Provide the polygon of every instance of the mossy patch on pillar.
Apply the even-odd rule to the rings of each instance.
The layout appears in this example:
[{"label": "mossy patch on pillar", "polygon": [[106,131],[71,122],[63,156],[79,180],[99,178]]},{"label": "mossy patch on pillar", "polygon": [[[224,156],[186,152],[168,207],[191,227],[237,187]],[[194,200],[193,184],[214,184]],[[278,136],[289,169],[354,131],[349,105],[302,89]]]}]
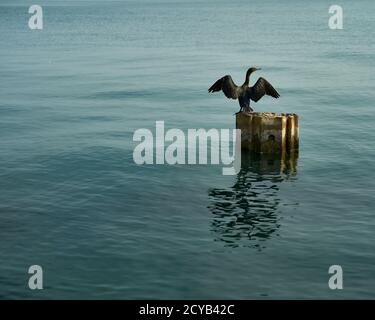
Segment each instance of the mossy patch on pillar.
[{"label": "mossy patch on pillar", "polygon": [[281,154],[285,153],[290,154],[298,151],[299,141],[298,115],[294,114],[279,114],[263,112],[240,112],[236,114],[236,128],[241,130],[241,146],[243,150],[248,150],[255,153],[274,154]]}]

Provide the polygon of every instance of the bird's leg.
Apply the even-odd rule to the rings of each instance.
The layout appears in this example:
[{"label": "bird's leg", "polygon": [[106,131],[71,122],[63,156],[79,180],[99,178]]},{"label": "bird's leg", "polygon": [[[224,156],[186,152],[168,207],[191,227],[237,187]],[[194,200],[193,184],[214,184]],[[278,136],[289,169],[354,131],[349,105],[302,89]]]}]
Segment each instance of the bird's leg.
[{"label": "bird's leg", "polygon": [[248,112],[250,112],[255,111],[251,108],[250,103],[250,99],[249,102],[247,106],[248,110]]},{"label": "bird's leg", "polygon": [[242,112],[242,107],[240,107],[240,110],[236,113],[232,115],[235,115]]}]

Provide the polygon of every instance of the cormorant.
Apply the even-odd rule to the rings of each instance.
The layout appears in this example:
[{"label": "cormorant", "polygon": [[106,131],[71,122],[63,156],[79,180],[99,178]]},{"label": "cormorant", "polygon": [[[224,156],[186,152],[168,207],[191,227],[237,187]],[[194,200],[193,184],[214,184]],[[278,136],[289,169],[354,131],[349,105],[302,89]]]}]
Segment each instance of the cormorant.
[{"label": "cormorant", "polygon": [[251,74],[257,70],[261,70],[262,69],[253,67],[247,70],[245,82],[242,86],[237,86],[233,81],[231,76],[227,75],[216,81],[208,90],[208,92],[217,92],[222,90],[227,98],[238,99],[241,108],[240,112],[243,110],[249,112],[254,111],[250,106],[250,99],[256,102],[261,99],[264,95],[268,95],[275,98],[279,98],[279,94],[268,81],[261,77],[260,77],[253,87],[249,87],[249,79]]}]

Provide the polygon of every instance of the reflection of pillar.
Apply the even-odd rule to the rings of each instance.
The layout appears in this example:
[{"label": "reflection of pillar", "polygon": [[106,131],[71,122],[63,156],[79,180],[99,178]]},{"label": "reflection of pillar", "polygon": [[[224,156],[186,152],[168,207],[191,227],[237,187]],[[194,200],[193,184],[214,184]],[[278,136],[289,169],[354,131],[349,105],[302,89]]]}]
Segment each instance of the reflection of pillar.
[{"label": "reflection of pillar", "polygon": [[294,201],[289,202],[279,195],[279,191],[281,183],[297,179],[297,171],[298,153],[286,154],[268,154],[252,153],[247,150],[243,150],[241,157],[241,169],[237,176],[235,183],[227,188],[213,188],[209,190],[210,203],[209,208],[213,215],[211,226],[215,234],[215,240],[223,241],[226,245],[235,247],[240,245],[251,246],[261,249],[266,246],[266,240],[271,238],[274,233],[278,234],[278,230],[281,225],[279,212],[280,208],[293,207],[297,205]]},{"label": "reflection of pillar", "polygon": [[241,157],[241,163],[243,168],[251,167],[259,173],[280,174],[285,174],[289,176],[295,175],[297,171],[298,159],[298,152],[292,152],[289,154],[284,153],[280,154],[267,154],[253,153],[243,149]]},{"label": "reflection of pillar", "polygon": [[236,128],[241,130],[241,143],[242,149],[256,153],[273,154],[280,154],[297,152],[299,147],[298,120],[298,115],[294,114],[281,114],[253,112],[239,112],[236,116]]}]

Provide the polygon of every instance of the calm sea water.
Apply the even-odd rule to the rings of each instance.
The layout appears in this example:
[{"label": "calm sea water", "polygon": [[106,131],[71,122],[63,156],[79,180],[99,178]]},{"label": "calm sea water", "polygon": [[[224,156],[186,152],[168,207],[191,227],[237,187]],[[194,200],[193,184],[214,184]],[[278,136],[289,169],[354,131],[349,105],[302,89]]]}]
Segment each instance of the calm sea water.
[{"label": "calm sea water", "polygon": [[[344,30],[335,31],[328,29],[328,1],[219,1],[74,1],[38,1],[44,8],[44,31],[28,30],[28,1],[1,1],[0,9],[0,298],[114,298],[118,299],[145,298],[375,298],[375,266],[374,143],[375,59],[373,1],[339,1],[344,9]],[[297,164],[250,158],[237,176],[221,176],[221,166],[136,166],[132,159],[134,130],[141,128],[155,129],[155,120],[164,120],[167,128],[235,128],[234,115],[239,106],[220,95],[207,95],[207,88],[222,75],[231,74],[237,83],[242,83],[246,69],[254,65],[264,69],[255,76],[264,76],[279,90],[282,99],[263,98],[254,108],[259,111],[294,112],[300,115],[300,154]],[[27,288],[28,266],[40,264],[44,271],[44,290],[35,293]],[[328,288],[328,267],[336,263],[344,269],[344,291],[333,291]]]}]

